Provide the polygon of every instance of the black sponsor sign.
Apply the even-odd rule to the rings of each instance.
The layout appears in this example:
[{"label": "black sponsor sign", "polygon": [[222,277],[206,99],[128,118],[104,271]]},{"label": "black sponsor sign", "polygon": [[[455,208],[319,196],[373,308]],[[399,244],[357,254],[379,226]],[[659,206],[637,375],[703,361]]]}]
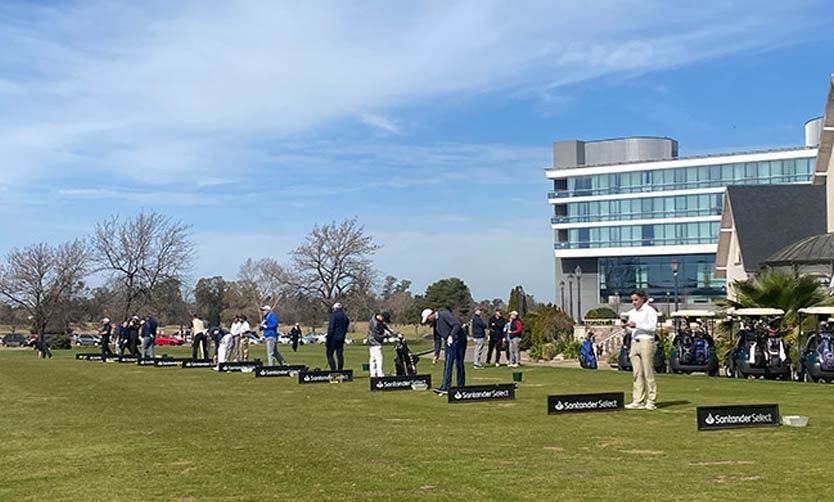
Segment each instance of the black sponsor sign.
[{"label": "black sponsor sign", "polygon": [[117,359],[119,363],[136,363],[139,359],[138,357],[130,356],[121,356]]},{"label": "black sponsor sign", "polygon": [[516,383],[509,384],[499,384],[483,386],[475,386],[453,387],[448,390],[448,403],[473,402],[501,400],[515,400]]},{"label": "black sponsor sign", "polygon": [[353,370],[335,371],[303,371],[298,373],[298,383],[301,384],[317,383],[340,382],[349,382],[353,381]]},{"label": "black sponsor sign", "polygon": [[548,414],[578,413],[585,412],[616,411],[624,409],[624,393],[618,393],[573,394],[565,395],[552,395],[548,396]]},{"label": "black sponsor sign", "polygon": [[427,388],[431,388],[431,375],[427,374],[423,375],[407,375],[397,376],[371,377],[370,382],[370,391],[383,391],[410,390],[413,383],[424,384]]},{"label": "black sponsor sign", "polygon": [[287,365],[283,366],[261,366],[255,370],[255,377],[283,377],[292,376],[303,371],[307,371],[308,367],[304,365]]},{"label": "black sponsor sign", "polygon": [[141,358],[137,360],[137,365],[142,366],[154,366],[155,364],[156,359],[150,358]]},{"label": "black sponsor sign", "polygon": [[226,362],[218,364],[218,370],[221,372],[253,372],[264,365],[259,361],[240,361],[238,362]]},{"label": "black sponsor sign", "polygon": [[104,360],[104,356],[99,353],[77,353],[75,356],[76,360],[85,360],[89,361],[92,360],[99,361]]},{"label": "black sponsor sign", "polygon": [[779,408],[777,404],[767,404],[763,405],[741,405],[696,407],[697,426],[699,431],[738,428],[779,426],[780,422]]},{"label": "black sponsor sign", "polygon": [[174,367],[178,366],[179,361],[175,359],[171,358],[165,358],[159,359],[154,360],[154,367]]},{"label": "black sponsor sign", "polygon": [[212,361],[208,359],[187,359],[182,361],[182,368],[210,368],[215,366]]}]

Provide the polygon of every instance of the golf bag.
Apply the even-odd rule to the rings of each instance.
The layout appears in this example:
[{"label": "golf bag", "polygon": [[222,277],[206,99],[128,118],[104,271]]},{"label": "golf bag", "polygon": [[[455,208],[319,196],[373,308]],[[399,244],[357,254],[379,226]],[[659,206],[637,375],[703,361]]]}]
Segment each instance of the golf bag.
[{"label": "golf bag", "polygon": [[766,355],[768,365],[772,367],[778,367],[786,357],[783,342],[781,337],[772,336],[767,338],[765,345]]},{"label": "golf bag", "polygon": [[767,359],[766,361],[764,346],[765,346],[764,340],[761,340],[756,332],[752,331],[745,331],[740,335],[739,348],[743,353],[747,355],[747,361],[751,367],[761,368],[766,366]]},{"label": "golf bag", "polygon": [[410,350],[405,340],[402,336],[398,336],[394,348],[396,356],[395,359],[395,367],[396,375],[400,376],[407,375],[414,375],[417,373],[416,366],[420,358]]},{"label": "golf bag", "polygon": [[709,343],[707,339],[699,334],[693,336],[688,333],[681,333],[674,339],[677,346],[680,362],[687,365],[704,365],[708,363],[709,357]]},{"label": "golf bag", "polygon": [[821,369],[825,371],[834,371],[834,340],[829,332],[819,335],[816,351]]},{"label": "golf bag", "polygon": [[597,369],[597,361],[593,344],[590,340],[585,340],[582,344],[579,354],[579,359],[581,367],[587,369]]}]

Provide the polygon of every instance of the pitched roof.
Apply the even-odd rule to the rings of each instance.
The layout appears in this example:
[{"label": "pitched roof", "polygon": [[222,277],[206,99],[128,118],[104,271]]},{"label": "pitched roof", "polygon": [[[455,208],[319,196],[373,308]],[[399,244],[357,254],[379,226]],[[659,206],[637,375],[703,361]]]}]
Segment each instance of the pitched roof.
[{"label": "pitched roof", "polygon": [[797,241],[826,231],[826,214],[825,187],[821,185],[743,185],[745,186],[727,186],[726,199],[730,205],[744,265],[745,271],[753,273],[758,271],[762,262],[775,252]]}]

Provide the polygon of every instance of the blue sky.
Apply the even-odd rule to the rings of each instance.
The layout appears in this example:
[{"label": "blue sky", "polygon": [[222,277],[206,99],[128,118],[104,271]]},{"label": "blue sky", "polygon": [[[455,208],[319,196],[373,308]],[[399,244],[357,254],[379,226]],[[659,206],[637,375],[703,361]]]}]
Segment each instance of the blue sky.
[{"label": "blue sky", "polygon": [[199,252],[192,279],[219,274],[233,280],[244,259],[270,256],[282,261],[314,225],[355,216],[383,247],[374,260],[380,272],[412,280],[417,294],[436,279],[457,275],[469,284],[476,299],[502,297],[517,283],[543,301],[554,299],[552,245],[545,175],[553,140],[659,135],[677,138],[683,155],[802,145],[804,121],[821,114],[829,76],[834,70],[834,11],[825,1],[739,2],[652,1],[506,2],[478,1],[207,2],[1,2],[0,16],[0,253],[39,241],[55,242],[88,234],[104,217],[152,209],[192,225]]}]

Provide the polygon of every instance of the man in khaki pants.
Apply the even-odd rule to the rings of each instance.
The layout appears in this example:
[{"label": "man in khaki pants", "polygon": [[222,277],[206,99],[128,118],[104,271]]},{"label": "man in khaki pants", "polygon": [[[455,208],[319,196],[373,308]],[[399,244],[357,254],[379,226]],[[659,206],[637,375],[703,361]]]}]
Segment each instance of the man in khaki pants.
[{"label": "man in khaki pants", "polygon": [[627,327],[631,334],[631,344],[629,354],[633,372],[633,401],[624,408],[629,409],[643,409],[652,410],[656,409],[656,389],[655,374],[653,363],[657,347],[655,340],[655,333],[657,325],[657,313],[647,302],[646,292],[635,290],[631,295],[633,309],[627,313],[628,317]]}]

